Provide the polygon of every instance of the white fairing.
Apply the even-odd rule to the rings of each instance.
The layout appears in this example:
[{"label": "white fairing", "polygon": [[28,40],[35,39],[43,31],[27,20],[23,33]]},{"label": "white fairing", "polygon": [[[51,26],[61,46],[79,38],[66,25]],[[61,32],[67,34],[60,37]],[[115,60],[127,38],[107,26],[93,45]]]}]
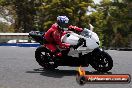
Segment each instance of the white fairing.
[{"label": "white fairing", "polygon": [[[86,41],[86,46],[88,47],[83,47],[83,45],[79,47],[78,48],[77,50],[73,50],[73,49],[69,51],[71,52],[72,50],[72,54],[75,53],[77,53],[85,51],[85,52],[88,51],[88,52],[95,49],[95,48],[99,47],[99,39],[96,33],[92,32],[92,31],[85,28],[81,33],[80,35],[77,34],[73,32],[68,33],[63,36],[62,35],[61,41],[65,43],[69,43],[71,45],[77,45],[78,41],[80,38],[84,38]],[[76,51],[78,52],[75,52]]]},{"label": "white fairing", "polygon": [[[67,33],[66,35],[62,36],[61,40],[63,41],[61,42],[68,43],[71,45],[77,45],[79,38],[74,35],[71,33]],[[67,36],[70,35],[69,37]]]},{"label": "white fairing", "polygon": [[95,33],[90,30],[87,31],[89,31],[91,35],[90,36],[92,37],[86,38],[86,42],[87,48],[92,49],[94,49],[100,46],[96,43],[98,42],[99,44],[99,39],[96,33]]}]

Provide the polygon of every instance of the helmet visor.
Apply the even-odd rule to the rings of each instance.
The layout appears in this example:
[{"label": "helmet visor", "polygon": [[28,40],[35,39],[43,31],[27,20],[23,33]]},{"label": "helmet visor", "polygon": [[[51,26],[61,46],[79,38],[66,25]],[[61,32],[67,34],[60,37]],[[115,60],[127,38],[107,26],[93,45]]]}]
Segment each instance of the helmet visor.
[{"label": "helmet visor", "polygon": [[67,23],[62,23],[60,24],[61,28],[68,28],[69,24]]}]

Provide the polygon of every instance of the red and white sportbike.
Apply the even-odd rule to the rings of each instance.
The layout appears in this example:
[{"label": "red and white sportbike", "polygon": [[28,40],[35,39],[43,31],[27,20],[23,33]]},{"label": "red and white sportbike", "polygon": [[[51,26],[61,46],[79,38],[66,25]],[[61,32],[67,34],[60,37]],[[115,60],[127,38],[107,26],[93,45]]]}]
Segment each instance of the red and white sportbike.
[{"label": "red and white sportbike", "polygon": [[[88,29],[84,28],[84,30],[80,33],[79,34],[71,31],[67,32],[64,36],[61,37],[61,41],[65,43],[68,43],[73,46],[66,50],[65,49],[61,49],[58,47],[61,52],[62,52],[63,56],[61,57],[54,57],[53,53],[52,53],[43,45],[46,43],[43,37],[44,33],[33,31],[28,34],[35,40],[41,44],[41,46],[36,49],[35,54],[36,61],[38,62],[40,66],[44,67],[46,69],[53,69],[58,67],[59,66],[83,66],[85,67],[89,65],[89,64],[96,70],[100,72],[106,72],[112,69],[113,65],[113,61],[111,57],[108,53],[103,50],[99,48],[100,44],[99,38],[97,34],[94,32]],[[75,45],[76,47],[76,48],[74,47]]]}]

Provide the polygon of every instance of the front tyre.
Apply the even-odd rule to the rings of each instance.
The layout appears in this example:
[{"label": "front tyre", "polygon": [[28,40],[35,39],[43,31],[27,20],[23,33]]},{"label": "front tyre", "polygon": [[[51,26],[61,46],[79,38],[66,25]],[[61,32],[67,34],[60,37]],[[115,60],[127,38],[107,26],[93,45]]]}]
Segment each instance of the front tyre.
[{"label": "front tyre", "polygon": [[96,70],[100,72],[107,72],[112,69],[113,65],[113,61],[110,55],[107,53],[103,51],[100,52],[95,54],[94,54],[92,59],[91,60],[91,66]]},{"label": "front tyre", "polygon": [[35,56],[36,60],[40,66],[45,67],[43,68],[48,70],[49,69],[53,69],[57,68],[57,65],[50,63],[52,59],[52,57],[50,55],[50,51],[43,46],[41,46],[37,48],[35,52]]}]

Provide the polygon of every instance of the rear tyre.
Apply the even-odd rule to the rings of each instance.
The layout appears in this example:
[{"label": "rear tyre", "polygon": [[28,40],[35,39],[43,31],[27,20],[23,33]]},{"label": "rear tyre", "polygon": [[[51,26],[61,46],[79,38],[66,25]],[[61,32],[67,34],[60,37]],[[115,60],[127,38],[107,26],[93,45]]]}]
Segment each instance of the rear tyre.
[{"label": "rear tyre", "polygon": [[107,72],[112,69],[113,65],[113,61],[110,55],[107,53],[103,51],[99,52],[101,53],[97,53],[93,55],[93,59],[92,57],[90,63],[92,67],[96,70],[100,72]]},{"label": "rear tyre", "polygon": [[[36,60],[40,66],[45,67],[43,68],[49,70],[54,69],[58,67],[52,60],[52,58],[50,54],[51,52],[43,46],[41,46],[37,48],[35,52],[35,56]],[[51,62],[52,62],[52,63],[51,64]]]}]

